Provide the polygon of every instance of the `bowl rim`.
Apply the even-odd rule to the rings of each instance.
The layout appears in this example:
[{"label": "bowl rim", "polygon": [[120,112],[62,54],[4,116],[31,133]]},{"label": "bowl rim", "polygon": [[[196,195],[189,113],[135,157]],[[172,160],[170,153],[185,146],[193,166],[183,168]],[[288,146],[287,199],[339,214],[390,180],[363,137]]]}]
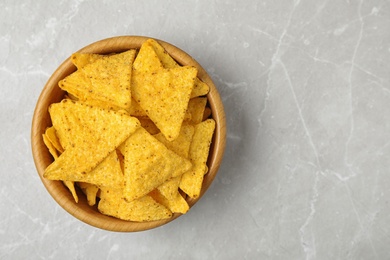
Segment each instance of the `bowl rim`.
[{"label": "bowl rim", "polygon": [[[174,213],[172,217],[164,220],[145,222],[137,222],[127,221],[108,216],[98,212],[96,206],[92,207],[88,205],[85,197],[78,191],[79,199],[79,203],[75,202],[69,190],[63,185],[61,181],[54,181],[43,178],[43,174],[46,168],[53,160],[53,159],[43,142],[42,134],[51,123],[48,113],[48,108],[50,104],[60,101],[64,95],[65,92],[58,87],[58,81],[76,70],[69,56],[66,60],[62,62],[49,78],[40,94],[35,107],[31,127],[31,145],[34,162],[39,176],[46,189],[55,201],[70,214],[81,221],[94,227],[109,231],[128,232],[144,231],[164,225],[176,219],[183,214]],[[200,200],[211,184],[215,177],[221,164],[226,144],[226,119],[222,101],[216,87],[211,78],[199,63],[188,54],[179,48],[165,41],[151,37],[143,36],[125,36],[117,36],[104,39],[94,42],[76,51],[82,53],[93,53],[106,54],[116,52],[121,52],[133,48],[139,48],[143,42],[149,39],[154,39],[160,43],[166,50],[179,64],[195,66],[198,70],[198,77],[210,86],[210,92],[207,94],[208,102],[212,112],[212,117],[216,122],[216,126],[208,160],[209,173],[204,176],[203,184],[200,195],[197,199],[186,198],[190,208]]]}]

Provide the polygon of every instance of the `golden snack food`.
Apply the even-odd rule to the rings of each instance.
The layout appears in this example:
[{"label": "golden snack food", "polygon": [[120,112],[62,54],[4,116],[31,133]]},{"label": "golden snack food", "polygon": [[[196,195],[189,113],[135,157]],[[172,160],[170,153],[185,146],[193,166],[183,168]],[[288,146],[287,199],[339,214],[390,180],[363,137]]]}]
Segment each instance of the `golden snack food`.
[{"label": "golden snack food", "polygon": [[[59,86],[78,100],[65,99],[50,106],[49,111],[53,125],[43,135],[44,140],[55,161],[46,168],[44,177],[51,180],[62,180],[78,203],[78,198],[75,188],[74,182],[86,193],[89,205],[94,205],[97,201],[99,212],[125,220],[136,221],[149,221],[171,217],[172,213],[186,213],[189,207],[179,190],[180,189],[193,198],[199,196],[208,153],[214,130],[214,119],[208,119],[201,125],[207,99],[202,97],[190,98],[195,85],[197,69],[191,66],[180,66],[171,62],[163,48],[156,41],[146,40],[139,51],[132,49],[118,54],[106,55],[74,53],[71,58],[77,70],[59,82]],[[138,118],[130,113],[137,110],[146,112],[141,117],[154,123],[158,132],[154,136],[144,129]],[[163,64],[169,63],[171,68],[164,68]],[[203,124],[209,126],[208,131],[204,129]],[[91,196],[98,196],[99,189],[101,194],[98,199]],[[190,118],[185,121],[187,111]],[[160,54],[156,53],[155,49],[159,50]]]},{"label": "golden snack food", "polygon": [[[176,56],[171,45],[142,37],[116,37],[114,47],[109,39],[91,45],[101,46],[96,54],[87,47],[73,54],[56,72],[48,82],[41,96],[34,114],[33,126],[40,126],[32,131],[34,160],[43,183],[54,198],[71,214],[89,224],[105,229],[119,231],[138,231],[160,226],[187,212],[206,190],[214,178],[222,158],[225,137],[223,109],[214,86],[200,66],[192,60],[182,61],[186,56]],[[51,158],[46,157],[43,147],[39,145],[40,153],[34,150],[39,131],[41,141]],[[64,193],[57,198],[58,193],[63,191],[58,181],[62,182],[68,191],[70,197]],[[49,121],[40,121],[45,115],[44,107],[50,114]],[[206,153],[204,147],[212,150],[205,157],[200,155]],[[60,92],[53,86],[56,79]],[[68,62],[72,62],[75,69],[71,69]],[[212,126],[204,130],[203,124]],[[51,98],[44,101],[48,92]],[[74,203],[70,203],[69,198],[73,198]],[[196,88],[203,89],[195,93]],[[187,181],[182,183],[184,175]],[[204,139],[198,137],[204,134]],[[220,147],[222,153],[217,152]]]}]

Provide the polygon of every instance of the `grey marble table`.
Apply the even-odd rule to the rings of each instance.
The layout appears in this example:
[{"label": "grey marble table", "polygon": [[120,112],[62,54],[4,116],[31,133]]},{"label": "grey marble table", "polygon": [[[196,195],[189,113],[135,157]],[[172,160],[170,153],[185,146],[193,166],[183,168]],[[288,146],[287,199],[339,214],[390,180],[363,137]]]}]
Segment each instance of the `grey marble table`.
[{"label": "grey marble table", "polygon": [[[1,0],[0,5],[0,118],[1,125],[0,146],[1,179],[0,184],[0,259],[390,259],[390,225],[390,1],[368,0],[312,1],[308,0],[228,1],[43,1]],[[139,233],[116,233],[97,229],[78,221],[56,204],[40,181],[33,162],[30,143],[31,120],[37,98],[50,75],[71,53],[92,42],[117,35],[143,35],[158,38],[176,45],[196,58],[211,75],[221,95],[226,110],[228,131],[225,158],[214,183],[199,203],[186,215],[163,227]]]}]

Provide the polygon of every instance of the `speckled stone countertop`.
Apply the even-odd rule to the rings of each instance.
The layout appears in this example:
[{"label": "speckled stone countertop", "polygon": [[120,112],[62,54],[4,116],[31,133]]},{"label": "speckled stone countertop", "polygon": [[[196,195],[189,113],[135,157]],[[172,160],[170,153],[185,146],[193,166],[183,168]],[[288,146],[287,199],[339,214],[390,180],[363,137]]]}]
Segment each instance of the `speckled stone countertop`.
[{"label": "speckled stone countertop", "polygon": [[[1,124],[0,147],[1,178],[0,185],[0,259],[390,259],[390,1],[370,0],[311,1],[307,0],[229,1],[41,1],[2,0],[0,4],[0,120]],[[184,216],[162,227],[138,233],[118,233],[101,230],[80,222],[57,205],[39,179],[32,157],[30,141],[31,122],[35,104],[44,85],[55,69],[73,52],[94,41],[118,35],[144,35],[170,42],[193,56],[210,74],[219,90],[226,110],[228,133],[224,161],[214,182],[203,198]]]}]

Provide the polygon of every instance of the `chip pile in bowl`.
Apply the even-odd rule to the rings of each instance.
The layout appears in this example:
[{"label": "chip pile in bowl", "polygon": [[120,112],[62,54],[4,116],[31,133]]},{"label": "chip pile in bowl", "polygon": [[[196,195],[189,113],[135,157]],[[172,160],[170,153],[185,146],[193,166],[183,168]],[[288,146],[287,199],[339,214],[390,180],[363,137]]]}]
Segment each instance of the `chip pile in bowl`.
[{"label": "chip pile in bowl", "polygon": [[62,101],[50,105],[49,110],[52,126],[46,129],[43,140],[55,160],[44,171],[44,177],[50,180],[60,180],[66,185],[78,203],[76,185],[84,192],[90,206],[96,206],[101,213],[121,219],[140,222],[166,219],[171,217],[173,213],[185,213],[190,209],[185,197],[195,198],[199,197],[204,176],[208,171],[206,163],[208,159],[210,146],[215,128],[215,122],[211,117],[211,111],[207,104],[208,85],[197,78],[197,68],[190,66],[181,66],[171,57],[157,41],[148,38],[139,49],[133,49],[118,53],[104,55],[98,54],[76,53],[72,55],[71,59],[77,70],[59,82],[59,87],[67,93]]}]

